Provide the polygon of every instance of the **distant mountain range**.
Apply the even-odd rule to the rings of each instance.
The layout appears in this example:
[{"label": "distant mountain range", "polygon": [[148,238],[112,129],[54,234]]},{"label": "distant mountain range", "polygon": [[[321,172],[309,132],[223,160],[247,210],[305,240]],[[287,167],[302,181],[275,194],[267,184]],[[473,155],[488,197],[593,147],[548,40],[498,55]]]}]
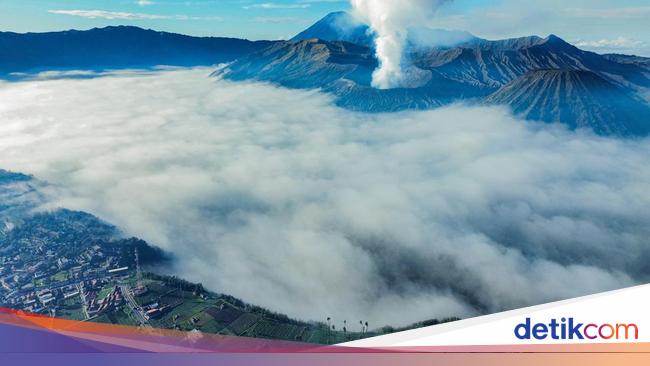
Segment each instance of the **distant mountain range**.
[{"label": "distant mountain range", "polygon": [[180,66],[201,66],[228,63],[228,67],[219,69],[215,74],[230,80],[260,80],[291,88],[317,88],[334,95],[339,106],[353,110],[368,112],[387,112],[411,109],[429,109],[457,102],[510,106],[516,114],[528,119],[565,124],[572,128],[590,128],[602,135],[643,136],[650,134],[650,58],[625,55],[602,55],[581,50],[554,35],[543,38],[535,36],[493,41],[479,38],[465,32],[418,28],[409,31],[406,61],[409,82],[402,88],[379,90],[371,86],[372,73],[378,65],[373,48],[374,35],[370,29],[345,12],[337,12],[328,15],[289,41],[251,41],[227,38],[200,38],[129,27],[110,27],[99,29],[46,33],[0,33],[0,74],[57,69],[112,69],[161,65]]},{"label": "distant mountain range", "polygon": [[255,51],[262,49],[273,43],[269,41],[251,41],[239,39],[212,37],[194,37],[171,33],[153,31],[129,26],[114,26],[83,31],[72,30],[59,32],[37,33],[24,33],[0,32],[0,74],[58,69],[112,69],[142,67],[149,67],[159,65],[182,66],[207,66],[231,61]]}]

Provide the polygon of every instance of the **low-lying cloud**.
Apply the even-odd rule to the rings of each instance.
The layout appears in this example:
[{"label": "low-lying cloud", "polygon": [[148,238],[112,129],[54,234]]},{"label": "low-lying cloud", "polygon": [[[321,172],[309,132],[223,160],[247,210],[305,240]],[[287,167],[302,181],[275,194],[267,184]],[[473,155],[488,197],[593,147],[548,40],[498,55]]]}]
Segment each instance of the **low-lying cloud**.
[{"label": "low-lying cloud", "polygon": [[469,316],[647,282],[650,272],[650,193],[649,142],[615,140],[517,121],[505,109],[456,106],[433,111],[370,115],[353,113],[334,107],[329,97],[316,91],[292,91],[264,84],[226,82],[208,78],[209,69],[138,74],[123,73],[94,79],[33,81],[0,84],[0,167],[36,175],[52,184],[51,195],[57,205],[89,211],[119,226],[126,234],[139,236],[174,253],[179,258],[172,271],[209,287],[302,319],[368,320],[376,326],[388,323],[398,325],[434,317]]}]

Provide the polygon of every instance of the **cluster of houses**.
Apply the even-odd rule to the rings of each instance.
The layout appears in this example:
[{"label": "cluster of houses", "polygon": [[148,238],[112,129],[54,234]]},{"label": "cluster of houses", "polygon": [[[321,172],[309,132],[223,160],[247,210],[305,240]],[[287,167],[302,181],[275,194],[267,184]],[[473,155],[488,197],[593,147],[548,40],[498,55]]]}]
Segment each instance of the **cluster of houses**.
[{"label": "cluster of houses", "polygon": [[85,302],[87,315],[91,318],[115,309],[125,303],[125,300],[120,287],[116,286],[103,298],[98,297],[100,291],[103,287],[103,281],[95,280],[83,282],[81,285],[82,299]]},{"label": "cluster of houses", "polygon": [[54,315],[62,307],[65,300],[81,295],[79,289],[85,292],[80,300],[85,306],[87,316],[92,317],[122,304],[125,300],[119,288],[115,288],[106,298],[96,299],[97,293],[92,290],[104,284],[110,279],[125,279],[132,275],[128,267],[116,268],[120,262],[119,253],[96,244],[85,246],[73,255],[65,247],[42,240],[22,240],[0,249],[0,306],[23,310],[35,313]]},{"label": "cluster of houses", "polygon": [[24,293],[19,296],[15,296],[10,298],[5,302],[5,306],[13,308],[17,308],[34,313],[49,313],[54,315],[58,307],[57,302],[58,300],[63,299],[64,300],[79,295],[79,292],[74,285],[71,285],[53,289],[48,288],[40,290],[29,291]]},{"label": "cluster of houses", "polygon": [[174,307],[170,305],[163,305],[161,306],[158,302],[154,302],[143,307],[145,317],[147,320],[159,318]]}]

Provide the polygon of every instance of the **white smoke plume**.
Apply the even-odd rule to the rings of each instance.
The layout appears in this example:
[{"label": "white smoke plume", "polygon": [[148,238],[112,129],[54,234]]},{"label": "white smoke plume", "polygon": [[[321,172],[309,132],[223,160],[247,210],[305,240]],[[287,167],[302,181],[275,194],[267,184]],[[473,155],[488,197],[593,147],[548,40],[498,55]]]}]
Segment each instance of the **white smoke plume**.
[{"label": "white smoke plume", "polygon": [[373,86],[382,89],[388,89],[402,86],[405,76],[403,61],[403,54],[408,36],[408,29],[426,25],[439,7],[452,0],[350,0],[356,16],[366,21],[377,36],[375,41],[376,53],[380,65],[373,75]]}]

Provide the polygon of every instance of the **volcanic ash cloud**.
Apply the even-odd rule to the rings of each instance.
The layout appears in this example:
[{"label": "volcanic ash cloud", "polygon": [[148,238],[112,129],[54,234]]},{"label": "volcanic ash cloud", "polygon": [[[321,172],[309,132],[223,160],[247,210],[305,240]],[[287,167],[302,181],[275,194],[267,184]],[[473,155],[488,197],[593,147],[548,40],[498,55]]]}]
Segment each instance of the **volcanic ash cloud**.
[{"label": "volcanic ash cloud", "polygon": [[452,0],[351,0],[351,4],[356,15],[368,23],[377,36],[375,41],[376,55],[379,61],[379,66],[373,75],[373,86],[382,89],[401,87],[406,77],[404,70],[403,57],[404,50],[407,40],[409,28],[427,25],[438,8]]}]

